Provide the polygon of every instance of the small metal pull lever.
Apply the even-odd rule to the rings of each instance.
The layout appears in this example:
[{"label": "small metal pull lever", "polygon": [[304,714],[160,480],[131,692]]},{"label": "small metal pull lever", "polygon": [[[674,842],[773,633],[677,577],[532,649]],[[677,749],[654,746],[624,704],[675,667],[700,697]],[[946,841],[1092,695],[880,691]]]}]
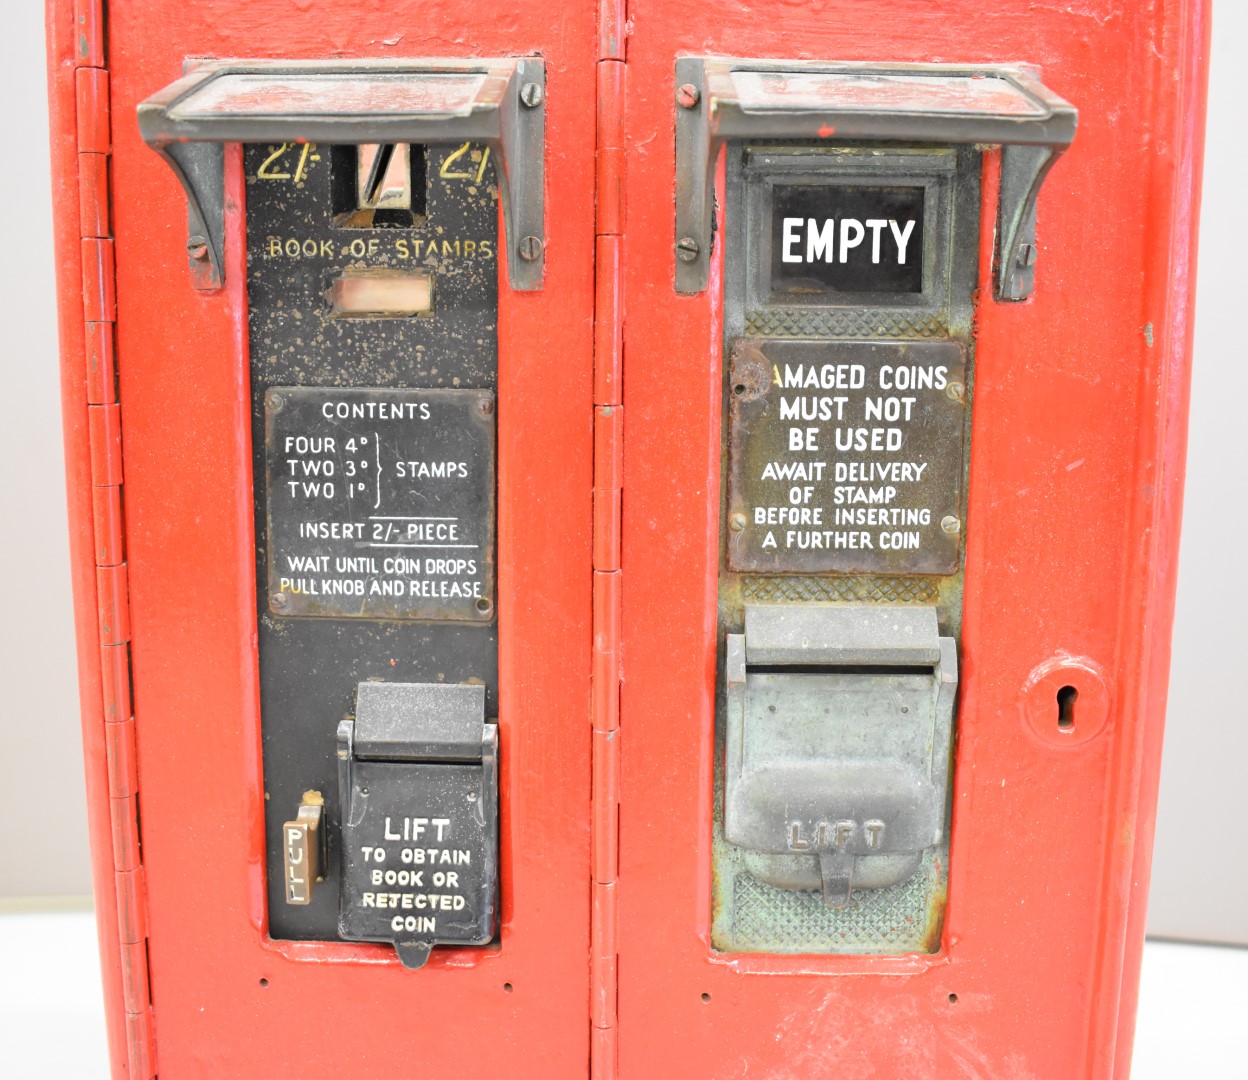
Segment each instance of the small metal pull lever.
[{"label": "small metal pull lever", "polygon": [[306,905],[310,903],[316,883],[323,880],[323,865],[322,848],[325,833],[322,827],[324,812],[324,799],[319,791],[308,791],[303,794],[296,818],[283,824],[285,887],[286,904]]}]

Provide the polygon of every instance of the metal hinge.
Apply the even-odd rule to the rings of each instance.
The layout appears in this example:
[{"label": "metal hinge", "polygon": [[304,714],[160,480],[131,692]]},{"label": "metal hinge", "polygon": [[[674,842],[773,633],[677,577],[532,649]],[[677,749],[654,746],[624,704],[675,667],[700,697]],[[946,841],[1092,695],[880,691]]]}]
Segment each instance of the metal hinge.
[{"label": "metal hinge", "polygon": [[591,975],[591,1075],[594,1080],[614,1080],[617,1060],[618,836],[621,734],[619,726],[621,565],[621,506],[624,421],[622,403],[623,312],[621,299],[622,237],[624,214],[624,114],[626,19],[624,0],[600,0],[597,73],[594,360],[593,619],[591,726],[592,730]]},{"label": "metal hinge", "polygon": [[83,305],[86,404],[90,445],[102,697],[101,701],[112,832],[112,856],[129,1076],[134,1080],[155,1078],[154,1035],[147,951],[147,906],[138,817],[138,784],[129,656],[129,598],[122,515],[122,441],[115,358],[116,301],[110,182],[111,128],[102,0],[77,0],[74,6],[75,83]]}]

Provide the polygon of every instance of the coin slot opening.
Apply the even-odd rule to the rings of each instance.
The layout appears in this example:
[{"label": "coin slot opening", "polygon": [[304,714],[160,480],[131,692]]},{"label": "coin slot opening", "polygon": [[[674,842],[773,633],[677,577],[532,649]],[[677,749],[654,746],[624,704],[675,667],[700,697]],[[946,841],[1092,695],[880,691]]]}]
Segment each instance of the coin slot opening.
[{"label": "coin slot opening", "polygon": [[334,145],[330,152],[334,225],[341,228],[413,228],[423,223],[427,215],[426,183],[427,158],[425,145],[405,143],[381,143],[354,145]]}]

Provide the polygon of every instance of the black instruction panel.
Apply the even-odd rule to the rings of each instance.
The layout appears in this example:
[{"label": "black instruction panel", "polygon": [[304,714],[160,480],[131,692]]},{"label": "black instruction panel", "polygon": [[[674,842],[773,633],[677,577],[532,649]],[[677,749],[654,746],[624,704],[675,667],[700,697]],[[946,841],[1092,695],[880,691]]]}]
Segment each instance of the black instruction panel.
[{"label": "black instruction panel", "polygon": [[[275,939],[339,941],[345,811],[339,796],[336,730],[355,710],[359,684],[480,685],[483,716],[498,716],[496,476],[499,200],[492,149],[475,143],[395,146],[385,183],[400,204],[363,205],[360,182],[371,174],[367,147],[296,142],[244,145],[257,627],[265,806],[268,933]],[[306,903],[287,902],[284,824],[296,818],[309,792],[323,798],[324,857]],[[411,807],[385,788],[392,782],[402,789],[427,762],[385,762],[366,796],[374,807],[394,796],[389,817],[452,816]],[[426,301],[388,310],[384,288],[405,284]],[[399,908],[371,913],[436,919],[440,926],[456,912]],[[360,287],[370,294],[354,308],[343,299]]]}]

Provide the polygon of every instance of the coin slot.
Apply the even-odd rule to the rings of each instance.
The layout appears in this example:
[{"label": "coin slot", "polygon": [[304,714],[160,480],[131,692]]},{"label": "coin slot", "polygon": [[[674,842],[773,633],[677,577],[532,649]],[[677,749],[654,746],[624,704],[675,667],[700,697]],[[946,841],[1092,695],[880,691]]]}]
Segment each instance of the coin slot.
[{"label": "coin slot", "polygon": [[330,152],[334,225],[341,228],[413,228],[423,223],[427,215],[426,187],[427,155],[424,145],[403,143],[334,145]]}]

